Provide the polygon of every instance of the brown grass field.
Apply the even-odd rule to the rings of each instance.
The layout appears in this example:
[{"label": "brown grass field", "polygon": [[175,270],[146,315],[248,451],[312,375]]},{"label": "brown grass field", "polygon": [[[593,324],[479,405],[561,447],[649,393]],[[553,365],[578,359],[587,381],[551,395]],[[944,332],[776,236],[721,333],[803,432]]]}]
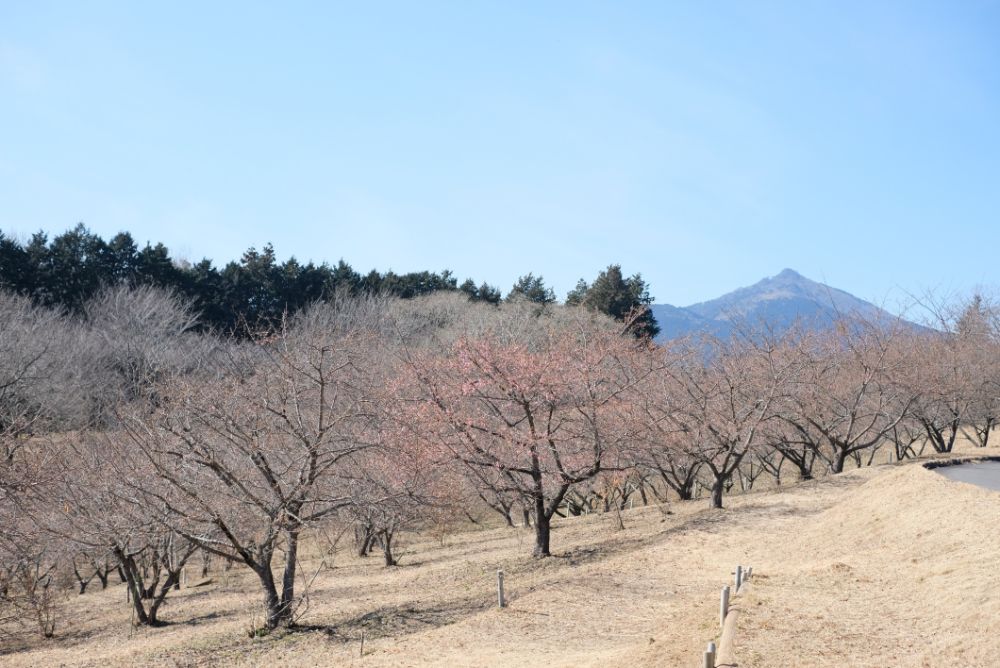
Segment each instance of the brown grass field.
[{"label": "brown grass field", "polygon": [[[161,614],[165,628],[132,629],[122,585],[68,597],[56,639],[0,648],[1,666],[630,666],[698,667],[706,642],[718,639],[718,596],[736,564],[753,564],[755,580],[735,602],[740,609],[735,648],[738,667],[773,666],[1000,666],[1000,638],[992,632],[1000,621],[1000,533],[1000,494],[947,479],[914,463],[875,466],[776,490],[726,498],[728,509],[711,512],[703,500],[625,511],[623,531],[612,514],[560,520],[553,530],[553,559],[530,559],[531,537],[524,529],[479,529],[435,539],[413,535],[403,542],[401,567],[383,569],[380,557],[358,558],[343,549],[314,582],[303,629],[251,640],[247,634],[259,605],[255,583],[243,568],[210,573],[211,582],[172,593]],[[495,569],[505,569],[509,608],[495,607]],[[320,558],[314,554],[303,570],[313,572]],[[994,447],[976,454],[998,454]]]}]

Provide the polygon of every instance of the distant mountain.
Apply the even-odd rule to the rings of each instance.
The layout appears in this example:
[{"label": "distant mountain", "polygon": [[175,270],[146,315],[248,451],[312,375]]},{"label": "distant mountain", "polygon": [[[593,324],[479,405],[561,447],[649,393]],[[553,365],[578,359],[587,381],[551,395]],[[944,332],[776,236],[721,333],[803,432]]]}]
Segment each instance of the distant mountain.
[{"label": "distant mountain", "polygon": [[658,342],[694,333],[707,333],[723,337],[731,333],[734,323],[744,322],[752,325],[765,322],[777,330],[785,329],[798,320],[812,327],[822,328],[829,325],[838,314],[854,314],[889,322],[895,317],[874,305],[843,291],[809,279],[791,269],[785,269],[775,276],[766,278],[751,286],[741,288],[715,299],[681,308],[667,304],[653,304],[651,308],[661,329]]}]

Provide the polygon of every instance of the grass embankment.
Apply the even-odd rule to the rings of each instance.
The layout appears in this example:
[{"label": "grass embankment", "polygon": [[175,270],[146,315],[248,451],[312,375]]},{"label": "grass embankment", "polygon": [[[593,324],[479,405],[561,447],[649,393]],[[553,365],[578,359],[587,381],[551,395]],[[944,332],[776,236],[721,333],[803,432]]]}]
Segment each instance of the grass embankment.
[{"label": "grass embankment", "polygon": [[[741,604],[736,646],[740,666],[996,666],[1000,642],[988,632],[1000,621],[1000,595],[994,571],[1000,555],[1000,538],[992,528],[1000,512],[1000,494],[949,481],[916,464],[900,464],[863,469],[782,489],[727,499],[728,510],[709,511],[704,500],[672,504],[668,515],[659,507],[624,512],[626,530],[619,530],[613,514],[559,520],[552,536],[556,557],[540,561],[530,559],[531,535],[523,530],[499,529],[472,531],[437,540],[411,538],[398,568],[384,569],[378,556],[362,559],[341,552],[313,584],[305,630],[250,641],[245,633],[260,602],[253,580],[242,569],[212,572],[211,583],[172,594],[161,616],[171,624],[163,628],[132,630],[121,585],[70,599],[56,639],[0,653],[0,665],[9,666],[348,666],[531,666],[698,666],[706,642],[718,636],[717,595],[736,563],[754,565],[755,580]],[[510,608],[495,609],[495,570],[505,569]],[[307,573],[319,561],[306,559]]]}]

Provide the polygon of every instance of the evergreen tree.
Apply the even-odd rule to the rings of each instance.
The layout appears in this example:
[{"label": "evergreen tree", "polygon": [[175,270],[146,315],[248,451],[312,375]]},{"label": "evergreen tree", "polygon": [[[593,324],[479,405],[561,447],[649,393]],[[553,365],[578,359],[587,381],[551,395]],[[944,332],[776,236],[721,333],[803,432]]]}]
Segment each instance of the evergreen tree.
[{"label": "evergreen tree", "polygon": [[[363,289],[365,279],[348,264],[342,258],[332,271],[324,264],[323,269],[329,273],[329,277],[327,281],[327,293],[332,294],[338,290],[346,290],[353,295]],[[377,272],[371,272],[377,276]]]},{"label": "evergreen tree", "polygon": [[547,304],[554,303],[556,300],[554,291],[550,288],[545,286],[543,276],[535,277],[531,272],[529,274],[519,277],[506,297],[508,301],[521,298],[540,304]]},{"label": "evergreen tree", "polygon": [[47,293],[43,299],[50,305],[61,305],[73,311],[79,311],[85,302],[91,298],[108,280],[109,268],[107,263],[108,255],[107,246],[101,238],[88,230],[82,222],[72,229],[54,238],[47,248],[47,260],[45,270],[48,280]]},{"label": "evergreen tree", "polygon": [[497,305],[503,298],[499,289],[484,282],[479,286],[476,285],[473,279],[469,278],[459,286],[459,290],[467,295],[471,301],[481,301]]},{"label": "evergreen tree", "polygon": [[0,230],[0,289],[10,290],[16,292],[30,294],[35,284],[35,268],[27,251],[14,240],[6,236]]},{"label": "evergreen tree", "polygon": [[613,264],[599,274],[590,286],[581,279],[567,297],[567,304],[584,306],[609,315],[626,324],[627,330],[640,338],[653,338],[659,333],[660,329],[649,307],[653,300],[646,284],[638,273],[627,279],[622,274],[620,265]]},{"label": "evergreen tree", "polygon": [[565,303],[568,306],[578,306],[582,304],[586,296],[589,289],[589,286],[585,280],[581,278],[576,285],[567,295]]},{"label": "evergreen tree", "polygon": [[477,300],[496,305],[498,305],[502,299],[502,295],[500,289],[485,282],[483,282],[478,288]]},{"label": "evergreen tree", "polygon": [[107,244],[107,263],[110,275],[110,282],[115,284],[120,283],[135,284],[139,271],[139,253],[137,245],[131,235],[126,232],[121,232],[113,237]]}]

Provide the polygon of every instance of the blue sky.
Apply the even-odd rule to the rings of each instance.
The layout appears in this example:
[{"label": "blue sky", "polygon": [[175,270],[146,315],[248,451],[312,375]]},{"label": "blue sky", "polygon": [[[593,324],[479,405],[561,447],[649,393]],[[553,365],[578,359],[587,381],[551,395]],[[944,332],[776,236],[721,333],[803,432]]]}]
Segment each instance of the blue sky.
[{"label": "blue sky", "polygon": [[0,229],[7,233],[60,232],[80,221],[105,236],[128,229],[141,241],[162,241],[183,258],[226,261],[270,240],[281,258],[346,260],[360,270],[449,269],[507,289],[521,273],[541,273],[560,295],[612,262],[644,275],[659,303],[692,304],[790,267],[866,298],[882,300],[904,291],[957,290],[1000,283],[1000,5],[996,2],[789,2],[771,2],[135,3],[0,3]]}]

